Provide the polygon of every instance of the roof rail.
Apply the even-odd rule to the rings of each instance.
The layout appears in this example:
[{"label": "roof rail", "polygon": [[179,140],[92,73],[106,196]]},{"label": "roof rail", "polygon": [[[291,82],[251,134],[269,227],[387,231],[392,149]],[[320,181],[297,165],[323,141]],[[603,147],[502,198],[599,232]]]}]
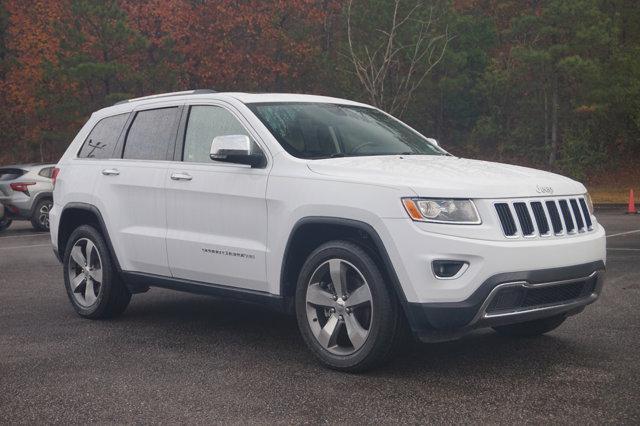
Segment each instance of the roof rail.
[{"label": "roof rail", "polygon": [[118,105],[133,102],[142,100],[155,99],[167,97],[179,96],[184,95],[202,94],[213,93],[217,93],[217,91],[210,89],[194,89],[196,90],[191,90],[175,92],[165,93],[134,98],[129,99],[120,101],[115,103],[114,105]]}]

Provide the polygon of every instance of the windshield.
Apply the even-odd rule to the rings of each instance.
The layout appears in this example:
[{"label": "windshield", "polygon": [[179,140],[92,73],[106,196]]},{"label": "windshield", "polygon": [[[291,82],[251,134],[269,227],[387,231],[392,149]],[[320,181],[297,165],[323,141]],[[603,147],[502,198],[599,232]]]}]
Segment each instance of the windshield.
[{"label": "windshield", "polygon": [[447,155],[444,151],[429,142],[421,135],[389,116],[375,109],[357,106],[322,103],[256,103],[247,105],[265,125],[286,151],[299,158],[312,159],[355,156],[388,155]]}]

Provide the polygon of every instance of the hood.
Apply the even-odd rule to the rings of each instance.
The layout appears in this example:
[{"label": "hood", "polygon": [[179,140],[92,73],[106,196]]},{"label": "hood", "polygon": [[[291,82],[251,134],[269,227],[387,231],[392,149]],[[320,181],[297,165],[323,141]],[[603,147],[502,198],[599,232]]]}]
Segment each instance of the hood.
[{"label": "hood", "polygon": [[583,185],[571,179],[552,173],[524,167],[484,161],[445,156],[418,155],[400,156],[386,156],[349,157],[308,161],[308,168],[315,173],[345,180],[364,182],[377,185],[412,189],[418,196],[435,197],[482,198],[514,198],[523,197],[580,194],[586,192]]}]

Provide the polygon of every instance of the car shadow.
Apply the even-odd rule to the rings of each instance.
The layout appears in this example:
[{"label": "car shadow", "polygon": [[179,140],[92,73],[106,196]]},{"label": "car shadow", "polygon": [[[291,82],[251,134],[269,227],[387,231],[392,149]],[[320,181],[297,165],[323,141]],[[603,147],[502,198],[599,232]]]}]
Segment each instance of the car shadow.
[{"label": "car shadow", "polygon": [[[150,294],[133,303],[124,315],[117,322],[125,323],[133,328],[153,333],[156,343],[166,347],[179,346],[181,351],[206,351],[206,347],[218,350],[223,343],[225,350],[238,354],[244,353],[256,363],[277,361],[295,363],[288,367],[322,369],[307,350],[298,332],[295,317],[274,312],[256,305],[233,301],[171,292],[162,296]],[[458,377],[464,376],[467,380],[495,378],[505,374],[525,380],[532,380],[554,370],[558,364],[579,363],[589,356],[589,351],[574,340],[561,337],[555,334],[523,339],[510,338],[501,336],[491,330],[479,330],[456,341],[439,343],[423,343],[409,340],[402,345],[391,362],[360,377],[404,377],[408,379],[450,380],[452,371]]]}]

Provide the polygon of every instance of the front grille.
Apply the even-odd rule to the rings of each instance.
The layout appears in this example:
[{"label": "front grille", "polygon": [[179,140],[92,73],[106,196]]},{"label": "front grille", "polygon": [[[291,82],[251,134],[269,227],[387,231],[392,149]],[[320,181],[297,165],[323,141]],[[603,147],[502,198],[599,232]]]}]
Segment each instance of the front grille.
[{"label": "front grille", "polygon": [[495,207],[500,220],[503,231],[506,236],[513,236],[517,234],[517,229],[514,220],[507,203],[496,203]]},{"label": "front grille", "polygon": [[583,198],[579,199],[579,200],[581,207],[585,220],[587,227],[587,228],[591,229],[592,227],[592,221],[591,219],[589,210],[584,199]]},{"label": "front grille", "polygon": [[525,297],[522,303],[522,307],[531,307],[556,303],[560,303],[579,298],[585,286],[585,282],[576,282],[570,284],[530,289],[527,290]]},{"label": "front grille", "polygon": [[511,238],[518,237],[548,236],[552,234],[558,236],[572,234],[578,232],[588,232],[593,230],[593,224],[585,201],[583,197],[564,198],[529,201],[499,202],[494,204],[504,235]]},{"label": "front grille", "polygon": [[504,311],[510,311],[564,303],[585,298],[591,295],[595,289],[596,279],[587,279],[579,281],[551,286],[533,287],[525,287],[521,286],[507,287],[498,291],[493,298],[486,310],[487,313],[494,313]]},{"label": "front grille", "polygon": [[584,224],[582,216],[582,214],[579,209],[577,201],[574,199],[570,199],[572,200],[569,200],[572,210],[576,219],[576,222],[578,229],[584,229]]},{"label": "front grille", "polygon": [[531,206],[536,222],[540,235],[544,235],[548,234],[550,230],[548,222],[541,202],[531,202]]},{"label": "front grille", "polygon": [[563,200],[559,200],[559,203],[562,214],[564,220],[565,226],[568,232],[573,232],[575,228],[574,225],[573,219],[567,203],[567,200],[561,199]]},{"label": "front grille", "polygon": [[526,236],[533,235],[534,231],[532,220],[526,205],[524,202],[517,202],[513,204],[517,217],[521,227],[522,234]]},{"label": "front grille", "polygon": [[549,214],[553,225],[554,233],[557,234],[561,234],[563,231],[563,225],[559,213],[557,205],[555,201],[547,201],[546,203]]}]

